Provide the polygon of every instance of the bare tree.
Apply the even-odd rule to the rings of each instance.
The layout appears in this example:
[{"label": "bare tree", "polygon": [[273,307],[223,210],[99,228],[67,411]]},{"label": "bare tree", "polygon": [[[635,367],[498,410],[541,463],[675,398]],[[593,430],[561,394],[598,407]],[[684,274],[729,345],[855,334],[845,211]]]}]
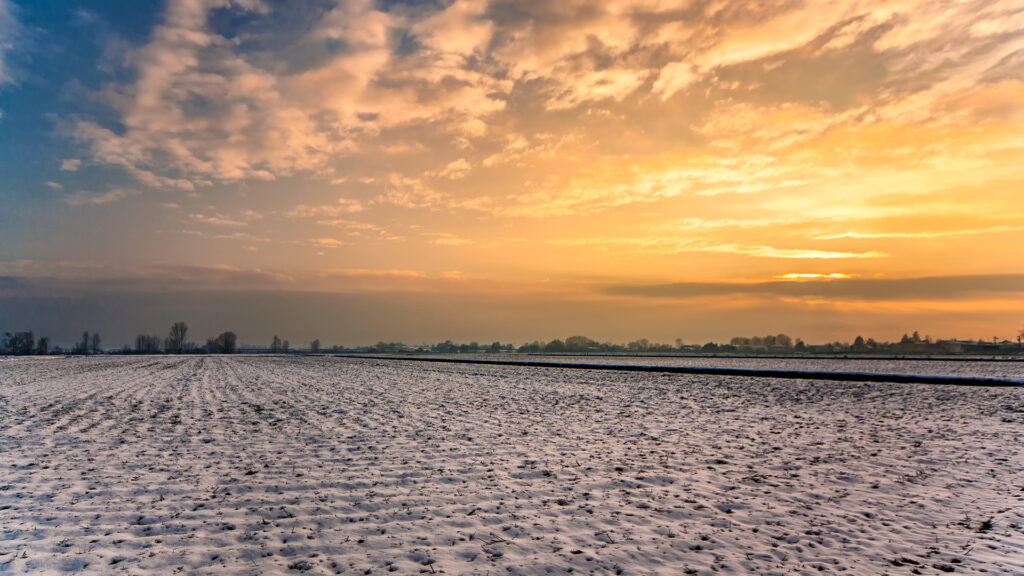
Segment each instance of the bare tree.
[{"label": "bare tree", "polygon": [[84,331],[82,335],[82,340],[79,345],[79,352],[84,355],[89,353],[89,344],[90,340],[88,331]]},{"label": "bare tree", "polygon": [[271,353],[277,353],[281,352],[282,348],[282,343],[280,339],[277,335],[274,335],[270,349]]},{"label": "bare tree", "polygon": [[45,355],[49,354],[50,342],[50,338],[45,336],[39,338],[36,348],[36,353],[41,355]]},{"label": "bare tree", "polygon": [[228,331],[208,340],[206,347],[208,353],[230,354],[235,353],[237,346],[237,337],[234,332]]},{"label": "bare tree", "polygon": [[218,339],[222,344],[223,353],[235,353],[237,349],[237,335],[233,332],[229,331],[221,334]]},{"label": "bare tree", "polygon": [[165,343],[165,348],[168,353],[180,354],[184,352],[186,348],[186,340],[188,329],[187,323],[179,321],[174,323],[171,328]]},{"label": "bare tree", "polygon": [[8,333],[6,336],[7,343],[4,347],[9,350],[11,354],[18,355],[28,355],[36,352],[34,332],[30,331],[25,332],[16,332],[12,335]]},{"label": "bare tree", "polygon": [[321,349],[321,344],[319,339],[316,339],[311,342],[310,348],[312,353],[319,353]]},{"label": "bare tree", "polygon": [[92,333],[90,341],[90,347],[93,354],[97,354],[101,351],[100,347],[101,341],[101,336],[97,333]]},{"label": "bare tree", "polygon": [[141,354],[154,354],[160,352],[160,346],[161,342],[159,336],[151,336],[143,334],[138,334],[135,340],[135,352]]}]

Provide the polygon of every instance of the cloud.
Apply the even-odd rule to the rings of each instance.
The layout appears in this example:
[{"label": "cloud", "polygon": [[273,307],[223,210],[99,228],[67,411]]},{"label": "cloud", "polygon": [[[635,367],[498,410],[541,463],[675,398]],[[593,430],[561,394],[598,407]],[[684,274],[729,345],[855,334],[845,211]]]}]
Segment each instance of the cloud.
[{"label": "cloud", "polygon": [[660,97],[664,100],[694,84],[701,78],[693,64],[686,62],[672,62],[663,67],[660,71],[652,87],[652,92]]},{"label": "cloud", "polygon": [[81,167],[82,163],[80,159],[62,159],[61,164],[60,171],[75,172]]},{"label": "cloud", "polygon": [[243,232],[221,233],[212,233],[195,230],[183,230],[183,233],[194,236],[198,236],[211,239],[262,243],[272,242],[271,238],[264,236],[258,236]]},{"label": "cloud", "polygon": [[326,237],[321,238],[313,238],[309,240],[309,244],[316,246],[328,248],[336,248],[345,245],[345,242],[332,238]]},{"label": "cloud", "polygon": [[235,219],[227,218],[218,214],[210,215],[199,213],[192,213],[188,216],[193,221],[217,226],[232,227],[243,227],[248,226],[248,223],[244,221]]},{"label": "cloud", "polygon": [[451,54],[464,57],[486,50],[497,24],[487,19],[486,14],[489,3],[485,0],[455,0],[444,9],[413,25],[411,30],[424,45],[442,54]]},{"label": "cloud", "polygon": [[313,206],[302,204],[297,206],[288,212],[288,216],[292,218],[327,217],[337,218],[338,216],[360,212],[364,210],[365,206],[360,202],[356,200],[343,197],[339,197],[336,204],[332,204]]},{"label": "cloud", "polygon": [[140,192],[133,189],[117,188],[104,193],[93,193],[86,191],[79,191],[72,195],[65,198],[65,202],[72,206],[95,206],[113,203],[132,196],[138,196]]},{"label": "cloud", "polygon": [[786,249],[765,245],[716,242],[701,238],[684,238],[668,236],[594,237],[550,240],[553,245],[601,248],[620,254],[666,255],[688,253],[720,253],[772,259],[797,259],[820,260],[847,259],[875,259],[889,257],[887,253],[874,250],[860,252],[806,249]]},{"label": "cloud", "polygon": [[714,196],[728,194],[751,194],[768,190],[805,187],[806,182],[797,177],[798,170],[794,167],[782,165],[774,156],[754,153],[736,157],[704,155],[681,158],[655,158],[652,167],[641,167],[631,158],[624,158],[621,165],[608,161],[601,167],[575,177],[565,184],[557,183],[532,192],[516,195],[517,205],[507,210],[510,215],[544,217],[603,212],[609,209],[634,204],[652,203],[692,195]]},{"label": "cloud", "polygon": [[434,233],[432,243],[436,245],[447,246],[464,246],[474,244],[473,240],[455,235],[450,233]]},{"label": "cloud", "polygon": [[390,173],[386,179],[384,186],[385,192],[376,198],[376,202],[391,204],[406,208],[426,208],[439,209],[445,204],[446,196],[438,192],[432,187],[424,182],[422,178],[409,177],[398,173]]},{"label": "cloud", "polygon": [[923,231],[913,232],[896,230],[880,232],[866,232],[850,231],[837,233],[821,234],[815,237],[823,240],[837,239],[925,239],[1000,233],[1023,231],[1024,226],[1004,225],[996,225],[983,228],[934,231]]},{"label": "cloud", "polygon": [[[502,90],[501,81],[468,68],[460,58],[448,58],[448,51],[465,49],[464,43],[451,44],[450,26],[476,12],[460,2],[415,27],[431,53],[411,54],[400,60],[393,57],[392,31],[407,24],[398,16],[376,9],[370,0],[339,2],[301,35],[257,50],[227,30],[220,30],[210,16],[215,8],[245,12],[251,20],[271,27],[277,17],[257,3],[220,0],[170,1],[162,22],[155,28],[149,43],[135,50],[131,59],[137,79],[129,85],[109,87],[119,93],[115,105],[125,129],[116,132],[88,120],[77,121],[71,131],[96,161],[122,167],[149,186],[183,188],[186,181],[194,187],[241,180],[270,180],[296,173],[329,174],[333,161],[359,150],[363,142],[389,127],[427,121],[464,138],[480,137],[487,129],[481,118],[504,107],[504,102],[493,96]],[[298,53],[322,50],[337,45],[296,71]]]},{"label": "cloud", "polygon": [[346,235],[350,237],[389,241],[396,241],[403,240],[404,237],[383,226],[368,222],[363,222],[346,219],[326,219],[324,220],[318,220],[317,224],[338,228],[343,230]]},{"label": "cloud", "polygon": [[460,158],[448,164],[440,171],[436,175],[442,178],[446,178],[454,180],[465,178],[472,171],[472,165],[463,158]]},{"label": "cloud", "polygon": [[[621,164],[642,163],[645,150],[674,149],[696,142],[709,146],[696,155],[710,164],[638,179],[632,190],[576,176],[578,188],[531,187],[515,195],[522,205],[506,211],[516,215],[553,215],[588,212],[681,194],[751,194],[807,186],[814,175],[781,160],[763,170],[737,170],[726,163],[774,156],[777,151],[820,139],[834,130],[898,118],[937,119],[940,99],[974,88],[994,73],[1013,78],[1012,56],[1021,50],[1012,2],[950,4],[870,0],[854,4],[823,1],[722,2],[670,5],[648,0],[601,2],[581,0],[550,6],[537,2],[459,0],[432,7],[380,4],[366,0],[335,3],[301,29],[284,34],[243,34],[210,15],[224,11],[239,13],[255,29],[274,31],[280,20],[268,4],[225,0],[174,0],[145,44],[130,50],[131,82],[104,87],[118,122],[74,119],[71,132],[93,162],[120,167],[146,187],[186,190],[245,180],[270,181],[296,174],[316,174],[338,183],[333,171],[343,159],[380,150],[420,155],[419,173],[457,180],[472,167],[496,167],[508,162],[541,171],[571,126],[577,140],[609,154],[589,159]],[[413,183],[391,184],[381,201],[426,208]],[[848,72],[843,66],[866,69],[869,80],[828,82],[828,94],[818,94],[814,78]],[[433,150],[459,147],[459,166]],[[618,139],[615,126],[636,131]],[[537,142],[545,131],[556,140]]]},{"label": "cloud", "polygon": [[1024,294],[1024,274],[999,274],[995,275],[976,275],[870,279],[862,278],[831,278],[825,281],[785,280],[749,283],[705,282],[688,282],[659,284],[615,285],[607,288],[606,292],[612,295],[680,299],[710,296],[744,295],[761,295],[777,297],[838,299],[880,301],[923,300],[949,300],[966,299],[981,296]]},{"label": "cloud", "polygon": [[56,182],[48,181],[45,184],[49,189],[58,192],[64,191],[64,186]]},{"label": "cloud", "polygon": [[[449,292],[453,286],[463,284],[464,278],[446,274],[433,275],[419,270],[393,268],[329,268],[303,273],[285,273],[258,268],[223,265],[198,266],[192,265],[159,265],[129,266],[88,261],[64,262],[48,266],[31,261],[9,262],[0,261],[0,295],[15,297],[38,297],[95,295],[102,293],[129,294],[235,290],[253,292],[275,291],[336,292]],[[187,233],[206,238],[266,243],[267,239],[242,234],[213,235],[191,230]],[[307,245],[329,248],[339,247],[345,243],[328,238],[312,238]]]},{"label": "cloud", "polygon": [[853,277],[853,276],[841,273],[830,273],[826,274],[816,273],[787,273],[775,277],[776,279],[787,280],[824,280],[847,279]]}]

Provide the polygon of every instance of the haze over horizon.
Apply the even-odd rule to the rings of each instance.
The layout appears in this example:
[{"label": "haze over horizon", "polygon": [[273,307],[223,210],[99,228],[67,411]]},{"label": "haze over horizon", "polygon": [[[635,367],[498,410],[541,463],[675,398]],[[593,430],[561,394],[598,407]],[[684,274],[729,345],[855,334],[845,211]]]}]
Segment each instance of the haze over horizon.
[{"label": "haze over horizon", "polygon": [[553,339],[580,333],[599,340],[707,341],[783,332],[810,342],[872,337],[891,341],[914,329],[935,338],[1015,338],[1024,318],[1024,5],[1019,0],[951,2],[901,1],[587,1],[153,0],[95,5],[55,0],[0,0],[0,330],[30,330],[70,343],[84,330],[99,331],[107,343],[128,343],[139,333],[164,334],[172,321],[186,320],[198,339],[231,329],[247,344],[267,343],[275,333],[298,345],[318,337],[325,344]]}]

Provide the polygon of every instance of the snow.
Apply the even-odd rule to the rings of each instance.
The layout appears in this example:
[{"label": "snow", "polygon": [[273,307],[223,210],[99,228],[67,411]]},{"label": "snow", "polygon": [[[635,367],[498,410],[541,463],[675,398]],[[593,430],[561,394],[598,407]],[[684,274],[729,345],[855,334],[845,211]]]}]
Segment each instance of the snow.
[{"label": "snow", "polygon": [[0,367],[0,573],[262,574],[407,573],[488,574],[797,574],[1024,573],[1024,390],[631,373],[330,358],[155,356],[6,361]]}]

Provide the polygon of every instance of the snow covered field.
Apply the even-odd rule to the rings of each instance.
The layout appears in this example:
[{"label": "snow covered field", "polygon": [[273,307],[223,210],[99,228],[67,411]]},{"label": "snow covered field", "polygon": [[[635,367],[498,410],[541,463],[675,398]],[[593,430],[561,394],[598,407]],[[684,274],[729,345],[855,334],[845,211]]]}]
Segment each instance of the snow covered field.
[{"label": "snow covered field", "polygon": [[601,574],[941,574],[1024,574],[1024,390],[757,379],[299,357],[160,357],[0,360],[0,573],[260,574],[409,573],[486,574],[596,573]]}]

